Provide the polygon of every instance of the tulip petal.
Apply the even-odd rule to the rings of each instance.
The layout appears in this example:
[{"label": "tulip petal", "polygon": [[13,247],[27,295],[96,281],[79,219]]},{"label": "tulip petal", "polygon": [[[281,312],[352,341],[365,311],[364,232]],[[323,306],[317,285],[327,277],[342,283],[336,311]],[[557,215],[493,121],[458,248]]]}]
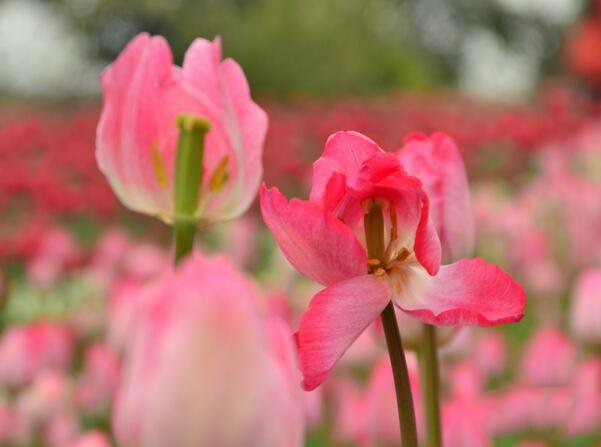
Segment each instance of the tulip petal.
[{"label": "tulip petal", "polygon": [[390,289],[385,278],[371,275],[362,275],[338,283],[323,290],[314,296],[307,310],[303,315],[299,330],[296,335],[302,372],[304,379],[303,386],[308,392],[321,384],[335,364],[349,347],[359,336],[378,316],[390,300]]},{"label": "tulip petal", "polygon": [[207,136],[206,145],[210,150],[205,151],[205,168],[208,174],[205,178],[205,182],[209,181],[210,175],[224,158],[228,157],[228,185],[221,193],[225,200],[214,200],[213,206],[209,206],[203,217],[210,222],[213,214],[220,220],[232,218],[240,214],[249,207],[256,195],[262,176],[262,165],[261,160],[268,122],[266,113],[252,100],[248,83],[241,68],[235,61],[228,59],[221,61],[221,43],[218,38],[213,42],[199,38],[194,41],[186,53],[181,74],[191,88],[190,91],[197,100],[197,113],[205,116],[211,121],[212,129]]},{"label": "tulip petal", "polygon": [[464,165],[460,154],[453,140],[445,134],[436,133],[429,138],[421,134],[412,134],[406,138],[404,147],[398,154],[398,158],[406,171],[410,174],[420,179],[429,197],[430,203],[430,213],[447,257],[452,260],[460,259],[472,254],[474,247],[474,222],[470,202],[467,178]]},{"label": "tulip petal", "polygon": [[413,270],[406,278],[404,285],[395,297],[395,302],[400,308],[427,323],[439,325],[468,325],[489,326],[518,321],[522,318],[525,306],[525,293],[521,286],[495,265],[489,264],[479,258],[459,261],[442,267],[436,276],[431,277],[422,271]]},{"label": "tulip petal", "polygon": [[289,202],[276,188],[267,189],[264,185],[260,193],[263,218],[284,254],[294,267],[306,276],[325,285],[330,285],[346,279],[364,274],[367,268],[367,256],[365,250],[350,229],[334,216],[315,203],[294,199]]},{"label": "tulip petal", "polygon": [[151,37],[143,32],[131,41],[116,61],[103,72],[101,81],[104,92],[104,103],[102,115],[98,126],[96,155],[100,169],[107,177],[120,200],[131,209],[153,215],[168,214],[171,195],[168,180],[163,177],[169,173],[170,157],[166,155],[176,136],[176,126],[164,126],[165,122],[174,122],[179,94],[177,82],[178,73],[172,65],[172,56],[167,42],[161,37]]},{"label": "tulip petal", "polygon": [[364,161],[384,151],[377,144],[367,137],[357,132],[351,131],[339,131],[329,137],[325,145],[324,151],[322,155],[313,165],[313,176],[312,189],[310,195],[310,201],[320,203],[326,193],[326,187],[332,175],[337,172],[345,175],[348,183],[352,184],[355,180]]}]

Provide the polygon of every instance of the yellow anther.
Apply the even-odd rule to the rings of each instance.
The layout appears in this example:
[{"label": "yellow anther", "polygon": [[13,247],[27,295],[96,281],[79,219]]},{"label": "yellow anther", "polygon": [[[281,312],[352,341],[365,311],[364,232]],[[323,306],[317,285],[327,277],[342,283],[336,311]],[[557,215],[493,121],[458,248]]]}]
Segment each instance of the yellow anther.
[{"label": "yellow anther", "polygon": [[164,189],[168,187],[168,179],[165,166],[160,153],[159,149],[158,144],[154,143],[151,147],[151,162],[155,177],[159,186]]},{"label": "yellow anther", "polygon": [[409,250],[407,250],[404,246],[397,256],[396,260],[400,261],[404,261],[409,255],[410,254]]},{"label": "yellow anther", "polygon": [[220,191],[229,179],[229,173],[227,169],[229,158],[228,156],[224,156],[220,161],[215,169],[212,174],[208,184],[208,189],[216,192]]},{"label": "yellow anther", "polygon": [[398,238],[398,234],[397,217],[395,208],[390,206],[389,211],[391,225],[390,232],[390,240],[392,241]]},{"label": "yellow anther", "polygon": [[367,264],[371,266],[377,266],[381,264],[381,261],[378,259],[371,258],[367,260]]},{"label": "yellow anther", "polygon": [[386,274],[386,270],[382,268],[375,269],[374,276],[384,276]]}]

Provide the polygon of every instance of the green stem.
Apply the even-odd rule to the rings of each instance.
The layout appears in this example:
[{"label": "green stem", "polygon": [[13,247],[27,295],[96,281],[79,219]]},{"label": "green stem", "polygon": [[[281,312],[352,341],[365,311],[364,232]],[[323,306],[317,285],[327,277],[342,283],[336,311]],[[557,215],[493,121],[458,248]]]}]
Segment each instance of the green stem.
[{"label": "green stem", "polygon": [[437,350],[437,345],[436,328],[428,324],[424,324],[422,341],[419,352],[419,357],[422,392],[427,433],[427,447],[442,447],[442,442],[440,411],[440,399],[439,366]]},{"label": "green stem", "polygon": [[[389,302],[381,314],[394,379],[396,396],[402,443],[403,447],[417,447],[418,443],[413,400],[406,361],[393,304]],[[383,262],[384,258],[384,224],[382,210],[380,205],[373,203],[364,218],[364,223],[368,255],[370,259],[377,259]]]},{"label": "green stem", "polygon": [[401,432],[402,446],[413,447],[417,447],[418,441],[413,402],[407,366],[399,331],[393,304],[390,301],[381,315],[383,325],[393,372]]},{"label": "green stem", "polygon": [[191,220],[178,219],[174,223],[173,233],[175,249],[174,261],[176,266],[187,256],[192,252],[197,228],[197,224],[196,220],[189,219]]},{"label": "green stem", "polygon": [[174,210],[175,214],[174,221],[175,263],[177,265],[183,259],[192,252],[197,224],[196,212],[198,205],[203,174],[204,142],[204,137],[211,127],[207,120],[191,115],[180,115],[177,119],[177,125],[180,130],[176,155],[174,187]]}]

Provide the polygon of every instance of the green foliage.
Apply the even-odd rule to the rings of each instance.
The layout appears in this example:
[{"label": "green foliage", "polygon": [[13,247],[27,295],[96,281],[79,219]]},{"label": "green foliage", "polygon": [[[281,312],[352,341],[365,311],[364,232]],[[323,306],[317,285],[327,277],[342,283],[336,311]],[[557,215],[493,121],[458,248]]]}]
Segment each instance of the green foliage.
[{"label": "green foliage", "polygon": [[113,26],[120,21],[128,29],[126,38],[142,30],[162,34],[170,41],[179,62],[190,42],[197,36],[212,38],[216,35],[222,35],[225,55],[233,57],[243,66],[255,92],[283,96],[310,94],[325,96],[374,93],[395,89],[423,89],[435,85],[439,77],[436,64],[415,47],[402,4],[391,0],[133,0],[127,1],[101,0],[95,13],[82,22],[82,29],[95,32],[101,54],[110,59],[118,48],[103,48],[107,25]]}]

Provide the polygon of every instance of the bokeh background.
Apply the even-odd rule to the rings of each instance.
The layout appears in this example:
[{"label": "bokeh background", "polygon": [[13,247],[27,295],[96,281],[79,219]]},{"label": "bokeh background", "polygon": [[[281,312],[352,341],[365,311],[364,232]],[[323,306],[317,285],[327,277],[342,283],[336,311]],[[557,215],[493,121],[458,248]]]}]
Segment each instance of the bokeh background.
[{"label": "bokeh background", "polygon": [[[601,255],[601,1],[561,0],[5,0],[0,3],[0,298],[4,311],[4,334],[0,340],[0,445],[58,445],[74,433],[96,430],[110,434],[110,402],[118,381],[119,355],[106,340],[120,308],[124,281],[144,282],[169,265],[169,228],[122,208],[97,168],[94,156],[95,130],[101,107],[99,73],[139,31],[166,36],[178,63],[194,37],[222,37],[225,55],[235,58],[245,70],[254,96],[271,117],[264,159],[266,181],[291,194],[307,196],[312,162],[318,156],[328,135],[343,128],[365,132],[387,150],[398,149],[407,133],[444,131],[456,140],[468,166],[478,237],[477,253],[509,270],[527,287],[529,302],[524,322],[499,329],[467,331],[445,355],[443,386],[448,409],[466,392],[460,385],[468,359],[480,358],[484,365],[477,396],[502,396],[522,402],[513,391],[540,389],[521,420],[486,432],[496,445],[509,446],[532,440],[544,445],[598,446],[601,432],[601,374],[592,374],[584,392],[576,386],[598,360],[601,332],[579,322],[576,301],[588,293],[601,301],[601,279]],[[293,324],[315,290],[291,271],[261,223],[255,206],[244,219],[202,233],[202,246],[205,251],[226,251],[266,289],[267,302],[286,309]],[[354,445],[353,423],[341,422],[339,404],[348,396],[332,385],[315,398],[307,445]],[[565,425],[574,408],[553,414],[546,408],[549,387],[592,398],[581,420]],[[359,360],[344,371],[358,395],[367,390],[375,359]],[[34,353],[18,351],[24,339],[56,330],[55,338]],[[371,426],[376,446],[392,442],[384,428]],[[66,407],[48,409],[49,402],[60,400]]]}]

